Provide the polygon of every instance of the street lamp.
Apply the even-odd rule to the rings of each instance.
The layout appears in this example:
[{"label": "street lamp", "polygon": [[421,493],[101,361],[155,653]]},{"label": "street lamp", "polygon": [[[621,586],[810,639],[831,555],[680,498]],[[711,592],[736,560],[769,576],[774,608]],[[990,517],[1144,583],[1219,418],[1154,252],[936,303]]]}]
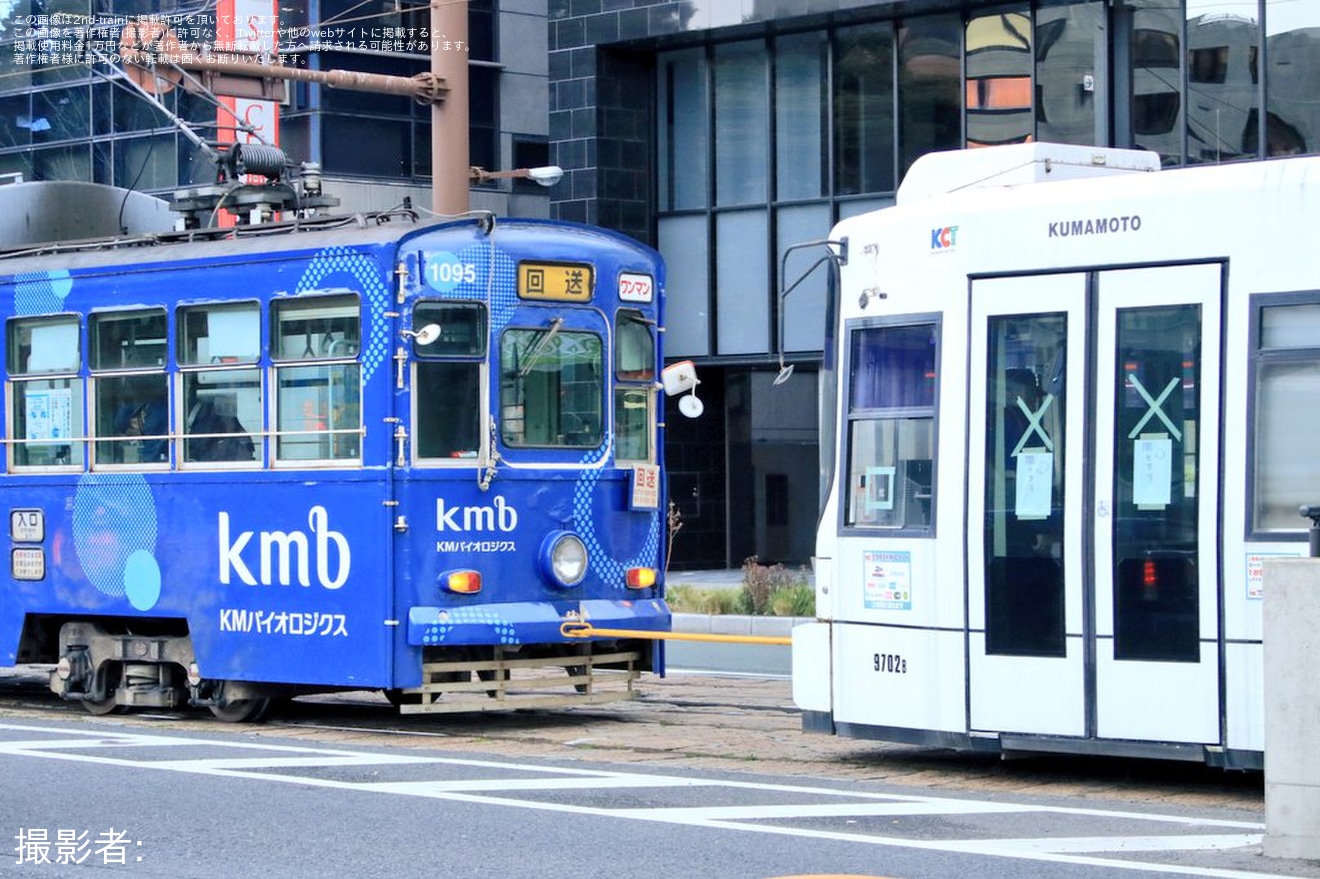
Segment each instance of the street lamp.
[{"label": "street lamp", "polygon": [[530,179],[543,186],[548,187],[555,185],[563,176],[563,169],[558,166],[547,166],[499,171],[489,171],[473,165],[470,169],[469,178],[472,183],[479,184],[492,180],[513,178]]}]

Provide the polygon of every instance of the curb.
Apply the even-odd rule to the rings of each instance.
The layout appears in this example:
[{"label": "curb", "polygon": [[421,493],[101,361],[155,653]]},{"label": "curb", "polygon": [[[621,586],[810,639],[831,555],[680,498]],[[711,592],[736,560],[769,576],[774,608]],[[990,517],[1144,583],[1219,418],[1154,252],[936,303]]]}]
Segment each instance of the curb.
[{"label": "curb", "polygon": [[789,637],[794,626],[814,622],[816,618],[798,617],[728,615],[713,615],[686,613],[673,613],[672,631],[682,633],[774,637]]}]

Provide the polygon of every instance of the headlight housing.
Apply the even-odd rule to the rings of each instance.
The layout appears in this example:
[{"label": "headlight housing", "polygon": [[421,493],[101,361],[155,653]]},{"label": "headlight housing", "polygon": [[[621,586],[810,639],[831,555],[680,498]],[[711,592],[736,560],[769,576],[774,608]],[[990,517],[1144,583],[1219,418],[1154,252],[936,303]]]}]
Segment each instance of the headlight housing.
[{"label": "headlight housing", "polygon": [[557,531],[548,535],[542,546],[541,561],[544,574],[552,582],[561,587],[572,587],[581,583],[586,575],[589,563],[588,554],[584,543],[576,534],[566,531]]}]

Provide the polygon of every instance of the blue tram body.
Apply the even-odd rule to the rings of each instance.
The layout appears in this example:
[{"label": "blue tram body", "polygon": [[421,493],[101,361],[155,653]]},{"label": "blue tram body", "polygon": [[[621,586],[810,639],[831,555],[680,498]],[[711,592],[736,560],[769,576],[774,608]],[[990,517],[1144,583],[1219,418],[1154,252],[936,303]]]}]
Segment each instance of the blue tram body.
[{"label": "blue tram body", "polygon": [[639,671],[663,672],[662,641],[568,638],[560,625],[582,619],[598,627],[660,632],[671,626],[663,591],[665,506],[659,388],[664,275],[658,254],[613,232],[558,222],[475,219],[421,225],[397,216],[364,227],[244,232],[227,238],[102,249],[70,248],[0,260],[6,375],[4,504],[10,516],[10,560],[0,590],[0,664],[53,663],[52,689],[97,711],[194,702],[229,720],[254,719],[276,698],[319,689],[381,689],[407,711],[447,710],[441,691],[514,708],[518,675],[555,671],[557,680],[535,684],[532,696],[562,682],[570,699],[602,700],[611,675],[622,676],[625,697]]}]

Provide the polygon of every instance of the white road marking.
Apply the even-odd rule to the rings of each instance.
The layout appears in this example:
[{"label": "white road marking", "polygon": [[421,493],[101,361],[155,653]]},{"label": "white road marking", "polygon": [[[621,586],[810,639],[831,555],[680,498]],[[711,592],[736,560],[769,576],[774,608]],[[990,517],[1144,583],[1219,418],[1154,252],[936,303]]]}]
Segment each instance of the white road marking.
[{"label": "white road marking", "polygon": [[[1102,809],[1085,809],[943,797],[885,794],[833,788],[537,765],[408,754],[387,754],[328,748],[212,740],[165,735],[78,730],[0,723],[0,755],[83,762],[137,769],[151,769],[453,801],[900,848],[968,854],[1222,879],[1263,879],[1270,874],[1089,856],[1098,853],[1115,853],[1225,850],[1260,844],[1265,827],[1262,823]],[[921,839],[760,823],[771,820],[939,815],[986,815],[1035,813],[1133,820],[1217,831],[1168,835],[1049,838]],[[688,787],[719,788],[836,799],[832,802],[702,807],[608,808],[522,799],[509,795],[526,792]],[[382,782],[352,781],[270,770],[377,766],[433,765],[515,772],[523,777]],[[239,751],[244,756],[155,759],[123,757],[124,748],[177,749],[183,747]],[[6,731],[21,734],[24,738],[5,741]],[[47,734],[58,738],[33,739],[32,734]]]}]

